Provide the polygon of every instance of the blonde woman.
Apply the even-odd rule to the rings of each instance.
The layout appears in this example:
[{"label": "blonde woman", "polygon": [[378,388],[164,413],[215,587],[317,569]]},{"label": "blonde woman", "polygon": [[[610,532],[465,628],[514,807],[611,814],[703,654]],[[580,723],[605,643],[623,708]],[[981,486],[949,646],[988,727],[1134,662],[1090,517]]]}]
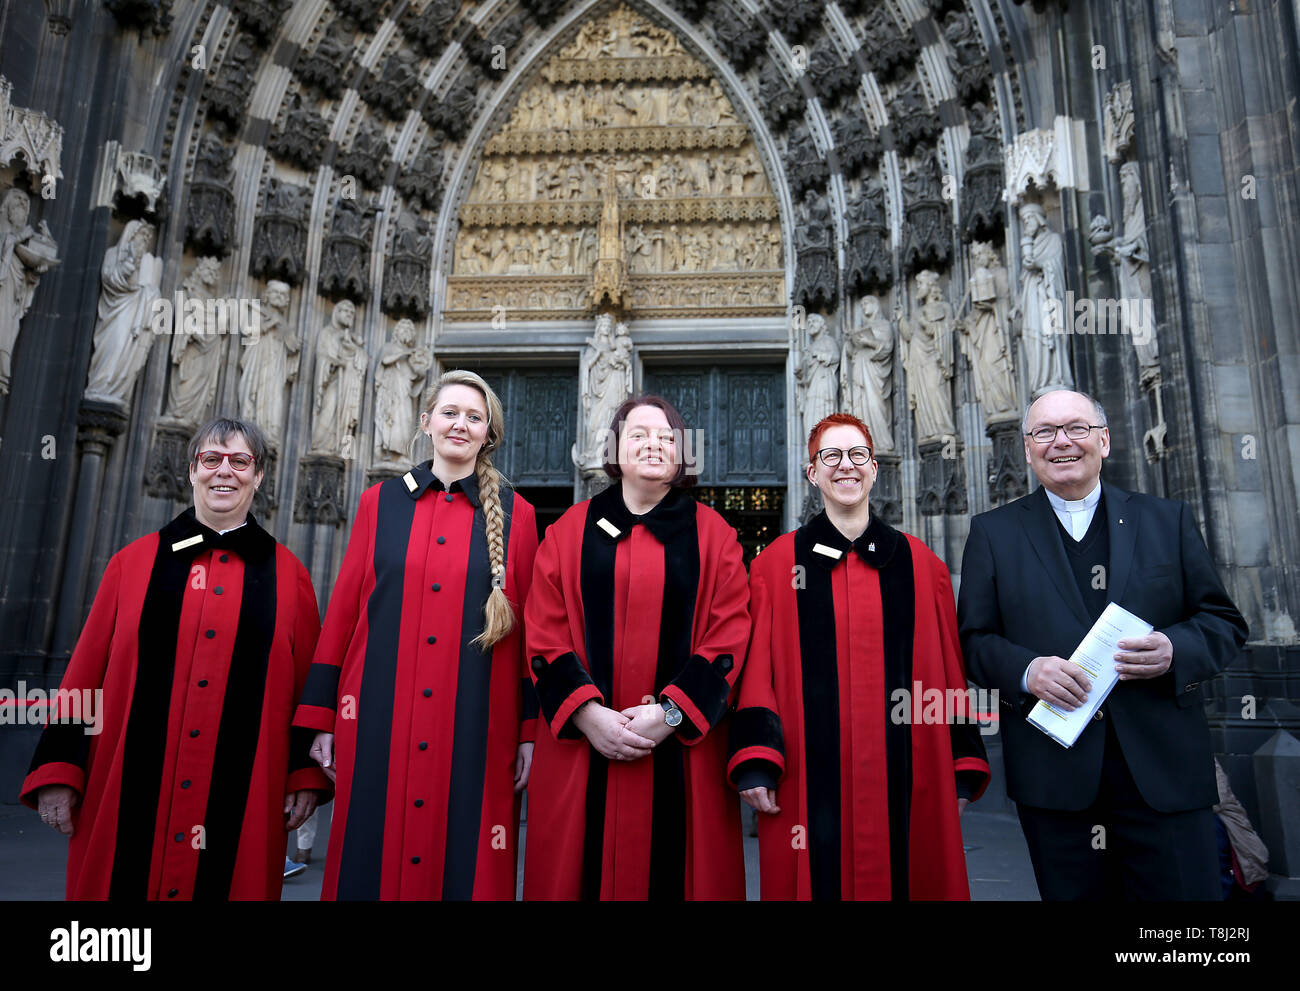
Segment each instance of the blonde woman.
[{"label": "blonde woman", "polygon": [[522,618],[537,546],[534,509],[503,483],[490,458],[504,440],[503,405],[482,377],[459,369],[442,374],[419,424],[432,441],[433,458],[364,492],[294,724],[318,731],[311,753],[337,784],[322,898],[358,900],[513,899],[516,886],[518,795],[529,778],[536,707],[532,687],[524,680]]}]

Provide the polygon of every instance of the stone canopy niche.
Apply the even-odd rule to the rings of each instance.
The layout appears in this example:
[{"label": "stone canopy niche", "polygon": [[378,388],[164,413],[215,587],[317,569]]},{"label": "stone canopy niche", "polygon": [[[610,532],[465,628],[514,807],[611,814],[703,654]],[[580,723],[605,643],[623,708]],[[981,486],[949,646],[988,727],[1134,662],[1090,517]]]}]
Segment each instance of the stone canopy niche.
[{"label": "stone canopy niche", "polygon": [[622,6],[582,26],[574,40],[548,61],[521,96],[506,126],[488,140],[471,191],[462,208],[443,318],[453,321],[582,320],[590,315],[592,272],[609,247],[601,244],[601,215],[616,209],[626,281],[623,306],[639,318],[777,316],[784,313],[784,264],[779,209],[753,141],[717,81],[674,35]]}]

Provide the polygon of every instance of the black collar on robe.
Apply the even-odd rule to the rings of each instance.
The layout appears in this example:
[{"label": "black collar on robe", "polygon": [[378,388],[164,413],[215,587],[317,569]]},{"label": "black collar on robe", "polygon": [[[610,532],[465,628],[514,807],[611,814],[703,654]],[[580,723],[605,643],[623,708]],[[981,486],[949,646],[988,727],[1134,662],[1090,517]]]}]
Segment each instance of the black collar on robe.
[{"label": "black collar on robe", "polygon": [[475,508],[481,507],[478,478],[476,474],[472,473],[445,486],[442,481],[431,470],[432,460],[430,459],[414,467],[402,477],[409,495],[414,500],[418,500],[426,490],[454,492],[459,491],[463,492]]},{"label": "black collar on robe", "polygon": [[863,562],[876,569],[884,568],[893,557],[902,538],[900,532],[890,526],[874,513],[870,516],[867,528],[856,540],[851,541],[835,527],[824,510],[811,519],[803,528],[811,538],[813,547],[818,543],[842,552],[838,558],[815,552],[810,555],[811,559],[830,570],[841,561],[850,548],[856,551]]},{"label": "black collar on robe", "polygon": [[[633,514],[627,509],[622,496],[620,482],[616,482],[591,499],[591,517],[597,521],[597,529],[603,537],[615,543],[627,536],[637,523],[644,525],[660,543],[666,544],[673,535],[693,524],[697,502],[678,488],[671,488],[662,500],[647,513],[640,515]],[[599,524],[606,521],[617,533],[612,533]]]},{"label": "black collar on robe", "polygon": [[190,506],[160,531],[161,542],[165,548],[191,559],[205,550],[231,550],[248,563],[261,563],[274,555],[276,540],[258,524],[252,513],[248,514],[244,525],[221,534],[198,521],[194,507]]}]

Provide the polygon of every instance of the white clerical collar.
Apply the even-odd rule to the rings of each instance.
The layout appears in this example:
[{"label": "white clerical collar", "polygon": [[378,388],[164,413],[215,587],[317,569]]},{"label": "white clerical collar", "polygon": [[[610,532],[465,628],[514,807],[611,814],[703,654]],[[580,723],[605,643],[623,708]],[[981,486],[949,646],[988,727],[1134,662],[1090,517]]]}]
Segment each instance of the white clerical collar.
[{"label": "white clerical collar", "polygon": [[246,519],[236,526],[231,528],[225,529],[218,531],[220,536],[238,529],[246,525],[248,520]]},{"label": "white clerical collar", "polygon": [[1093,510],[1099,502],[1101,491],[1101,483],[1099,478],[1097,483],[1093,490],[1081,500],[1066,500],[1048,490],[1045,489],[1049,502],[1055,511],[1071,513],[1087,512]]}]

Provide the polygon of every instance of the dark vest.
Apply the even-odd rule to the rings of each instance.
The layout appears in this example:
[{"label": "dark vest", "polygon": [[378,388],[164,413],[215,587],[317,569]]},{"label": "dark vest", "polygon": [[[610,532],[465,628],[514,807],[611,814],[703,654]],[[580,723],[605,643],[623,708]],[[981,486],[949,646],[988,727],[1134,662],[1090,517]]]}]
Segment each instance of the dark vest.
[{"label": "dark vest", "polygon": [[1109,600],[1108,590],[1110,565],[1109,556],[1109,539],[1104,489],[1090,525],[1083,537],[1077,542],[1061,523],[1053,509],[1053,516],[1057,519],[1059,535],[1063,545],[1075,580],[1090,618],[1095,621],[1104,610]]}]

